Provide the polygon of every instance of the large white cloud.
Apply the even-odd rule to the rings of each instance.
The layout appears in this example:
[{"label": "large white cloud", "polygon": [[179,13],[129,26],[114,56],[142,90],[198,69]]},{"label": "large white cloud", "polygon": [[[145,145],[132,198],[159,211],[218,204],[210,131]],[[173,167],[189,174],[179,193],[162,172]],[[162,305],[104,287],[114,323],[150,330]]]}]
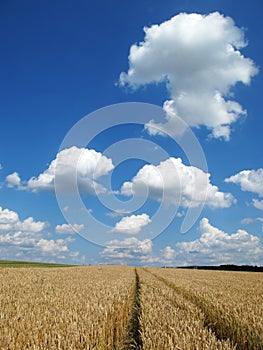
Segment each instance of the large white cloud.
[{"label": "large white cloud", "polygon": [[247,231],[239,229],[236,233],[229,234],[211,225],[206,217],[200,221],[200,230],[201,236],[197,240],[177,243],[177,248],[179,248],[179,252],[177,254],[177,260],[180,256],[183,262],[190,264],[228,264],[232,263],[237,264],[255,264],[260,265],[263,261],[263,248],[261,245],[259,237],[248,233]]},{"label": "large white cloud", "polygon": [[64,259],[71,256],[72,253],[79,253],[70,251],[68,245],[73,240],[69,238],[53,240],[54,239],[48,239],[48,234],[45,234],[45,230],[48,226],[47,222],[36,221],[31,217],[29,217],[24,220],[20,220],[19,215],[14,211],[0,207],[0,250],[2,258],[11,258],[18,257],[26,259],[32,259],[40,261],[50,259]]},{"label": "large white cloud", "polygon": [[144,41],[131,46],[129,57],[129,69],[127,73],[122,72],[120,76],[120,84],[136,88],[141,85],[153,83],[165,82],[171,99],[163,104],[167,117],[165,124],[155,124],[152,120],[148,126],[151,132],[156,134],[152,127],[157,126],[163,130],[173,134],[178,134],[178,129],[182,126],[176,121],[176,116],[180,116],[189,126],[198,127],[203,125],[212,131],[212,137],[230,139],[231,124],[237,120],[239,116],[246,113],[240,104],[230,98],[231,87],[240,82],[248,85],[253,77],[258,71],[252,60],[243,56],[240,51],[247,43],[244,38],[244,31],[236,26],[230,17],[225,17],[217,12],[207,15],[181,13],[160,24],[144,28],[145,35]]},{"label": "large white cloud", "polygon": [[143,227],[147,226],[151,221],[150,217],[146,214],[144,213],[140,215],[134,215],[123,217],[120,221],[116,223],[115,227],[110,231],[113,232],[124,234],[137,234],[141,231]]},{"label": "large white cloud", "polygon": [[21,185],[21,181],[17,173],[9,174],[6,179],[9,187],[18,186],[18,189],[25,189],[37,192],[47,190],[54,190],[56,180],[56,190],[63,192],[69,192],[74,191],[74,179],[77,178],[79,191],[87,193],[94,193],[95,190],[99,192],[105,191],[104,187],[99,184],[96,180],[100,177],[109,173],[114,167],[111,160],[101,154],[101,153],[91,149],[79,148],[73,145],[71,148],[65,149],[59,152],[56,157],[45,171],[36,177],[30,178],[25,184]]},{"label": "large white cloud", "polygon": [[142,168],[138,172],[131,182],[125,182],[121,189],[122,194],[128,196],[133,194],[139,196],[145,193],[145,186],[148,186],[148,196],[159,201],[164,200],[171,204],[178,205],[185,207],[197,207],[204,204],[213,208],[223,208],[230,207],[235,200],[231,194],[229,193],[220,192],[217,186],[210,184],[210,174],[204,172],[200,169],[193,166],[187,166],[183,164],[181,159],[171,157],[156,166],[152,165],[146,165]]}]

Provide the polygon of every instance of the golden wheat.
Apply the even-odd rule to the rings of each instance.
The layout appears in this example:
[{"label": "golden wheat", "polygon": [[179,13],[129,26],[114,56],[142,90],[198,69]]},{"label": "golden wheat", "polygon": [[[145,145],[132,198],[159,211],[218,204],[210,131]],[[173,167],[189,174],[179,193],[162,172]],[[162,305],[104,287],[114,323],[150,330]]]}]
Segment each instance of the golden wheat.
[{"label": "golden wheat", "polygon": [[115,350],[135,348],[138,335],[140,339],[138,348],[142,350],[203,349],[235,349],[263,349],[262,302],[263,279],[261,273],[243,273],[171,269],[137,269],[139,280],[135,276],[134,267],[103,266],[56,268],[36,268],[0,269],[0,350],[40,349],[45,350],[90,350]]},{"label": "golden wheat", "polygon": [[220,338],[230,338],[232,342],[237,344],[239,349],[263,349],[263,278],[262,273],[240,272],[218,271],[185,270],[181,269],[151,269],[150,271],[155,274],[178,292],[185,298],[196,304],[206,315],[206,322],[217,334]]},{"label": "golden wheat", "polygon": [[158,280],[148,273],[139,269],[139,273],[141,284],[141,328],[143,349],[148,350],[171,349],[193,350],[198,349],[233,349],[229,341],[220,341],[216,339],[215,335],[204,326],[204,315],[195,305],[178,294],[174,290]]},{"label": "golden wheat", "polygon": [[134,269],[127,267],[87,267],[48,269],[41,268],[17,269],[0,269],[0,350],[27,349],[63,349],[67,350],[74,349],[114,349],[123,343],[125,338],[130,316],[132,287],[134,283]]}]

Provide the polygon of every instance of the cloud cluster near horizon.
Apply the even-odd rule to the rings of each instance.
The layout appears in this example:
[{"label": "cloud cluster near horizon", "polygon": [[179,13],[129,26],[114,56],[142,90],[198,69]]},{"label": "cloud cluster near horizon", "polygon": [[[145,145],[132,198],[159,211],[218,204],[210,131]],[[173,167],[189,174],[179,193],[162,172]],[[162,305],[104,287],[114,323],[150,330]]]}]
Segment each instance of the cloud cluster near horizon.
[{"label": "cloud cluster near horizon", "polygon": [[145,35],[144,40],[138,44],[133,44],[130,49],[129,58],[129,68],[127,73],[121,72],[119,80],[121,86],[127,85],[134,89],[147,84],[165,82],[171,100],[165,101],[163,107],[166,113],[166,120],[162,123],[149,122],[146,127],[151,134],[166,132],[176,135],[183,131],[179,118],[192,127],[204,126],[211,131],[211,137],[230,140],[231,126],[242,115],[246,115],[246,112],[240,104],[232,99],[231,88],[238,83],[249,84],[252,77],[256,75],[258,70],[252,60],[243,56],[240,51],[247,43],[244,37],[244,31],[236,26],[231,18],[216,12],[207,15],[181,13],[160,24],[144,28]]},{"label": "cloud cluster near horizon", "polygon": [[226,263],[235,264],[260,264],[262,260],[263,248],[259,237],[253,235],[242,229],[238,229],[236,233],[229,234],[221,230],[214,226],[212,226],[207,218],[203,218],[200,222],[199,229],[200,233],[200,237],[194,241],[177,243],[176,247],[179,248],[178,257],[180,257],[190,265],[193,264],[228,264]]},{"label": "cloud cluster near horizon", "polygon": [[234,234],[229,234],[210,224],[208,218],[202,218],[199,224],[199,229],[200,235],[196,240],[179,242],[173,247],[167,246],[159,251],[158,253],[154,252],[152,240],[140,240],[134,237],[127,238],[122,241],[118,240],[114,240],[107,242],[107,246],[103,251],[101,255],[104,259],[117,262],[128,263],[128,261],[139,261],[143,264],[154,264],[156,263],[175,266],[197,264],[201,265],[238,264],[260,265],[262,260],[263,248],[259,237],[251,234],[245,230],[239,229]]},{"label": "cloud cluster near horizon", "polygon": [[48,223],[40,221],[35,221],[33,217],[29,217],[24,220],[21,220],[16,212],[8,209],[0,207],[0,251],[2,258],[4,257],[8,258],[12,257],[27,259],[25,258],[35,259],[39,261],[49,259],[59,259],[63,260],[67,258],[75,257],[79,254],[76,252],[70,251],[68,245],[72,240],[71,238],[59,239],[48,239],[48,235],[44,232],[48,228]]}]

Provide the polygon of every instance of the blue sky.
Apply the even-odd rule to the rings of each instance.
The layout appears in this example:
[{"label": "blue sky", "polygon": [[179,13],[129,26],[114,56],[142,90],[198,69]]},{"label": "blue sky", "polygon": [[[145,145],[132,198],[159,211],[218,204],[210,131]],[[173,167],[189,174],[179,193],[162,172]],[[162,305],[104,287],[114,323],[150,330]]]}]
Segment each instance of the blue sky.
[{"label": "blue sky", "polygon": [[[261,92],[263,88],[262,71],[262,46],[263,32],[260,19],[263,7],[262,1],[190,0],[89,2],[90,1],[11,1],[0,4],[1,63],[0,68],[1,83],[0,212],[0,258],[5,259],[52,261],[70,263],[109,263],[155,265],[217,264],[224,263],[263,265],[263,188]],[[187,232],[180,233],[188,211],[196,216]],[[78,194],[69,190],[75,175],[73,167],[77,173]],[[190,138],[188,156],[183,145],[187,134]],[[128,104],[107,108],[112,105],[136,102],[136,106]],[[70,130],[74,135],[73,139],[64,138]],[[78,208],[78,197],[84,207]],[[118,119],[118,124],[113,126],[114,117]],[[207,167],[202,160],[203,154]]]}]

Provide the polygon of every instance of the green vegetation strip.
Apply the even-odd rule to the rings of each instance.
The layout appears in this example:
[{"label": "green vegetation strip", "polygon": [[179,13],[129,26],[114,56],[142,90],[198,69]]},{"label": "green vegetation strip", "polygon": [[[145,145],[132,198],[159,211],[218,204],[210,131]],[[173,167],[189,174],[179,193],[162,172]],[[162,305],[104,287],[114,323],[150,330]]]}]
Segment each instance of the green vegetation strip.
[{"label": "green vegetation strip", "polygon": [[10,268],[8,267],[14,268],[29,267],[27,268],[34,267],[45,267],[49,268],[58,267],[71,267],[76,265],[60,264],[51,263],[33,262],[16,261],[6,260],[0,260],[0,268]]},{"label": "green vegetation strip", "polygon": [[143,348],[142,345],[141,333],[140,324],[140,316],[141,312],[140,297],[140,281],[139,276],[136,269],[135,270],[135,284],[133,300],[133,306],[132,315],[130,323],[130,328],[129,332],[128,341],[126,344],[125,349],[127,350],[131,349],[140,350]]},{"label": "green vegetation strip", "polygon": [[218,306],[214,305],[206,299],[199,296],[184,288],[174,284],[174,283],[154,273],[147,269],[143,269],[152,275],[179,294],[181,295],[201,309],[205,317],[205,321],[204,326],[208,328],[213,331],[216,336],[219,340],[224,340],[228,339],[232,342],[233,346],[236,345],[236,350],[263,350],[263,345],[262,338],[257,334],[250,329],[246,328],[239,324],[238,320],[230,315],[226,315]]}]

